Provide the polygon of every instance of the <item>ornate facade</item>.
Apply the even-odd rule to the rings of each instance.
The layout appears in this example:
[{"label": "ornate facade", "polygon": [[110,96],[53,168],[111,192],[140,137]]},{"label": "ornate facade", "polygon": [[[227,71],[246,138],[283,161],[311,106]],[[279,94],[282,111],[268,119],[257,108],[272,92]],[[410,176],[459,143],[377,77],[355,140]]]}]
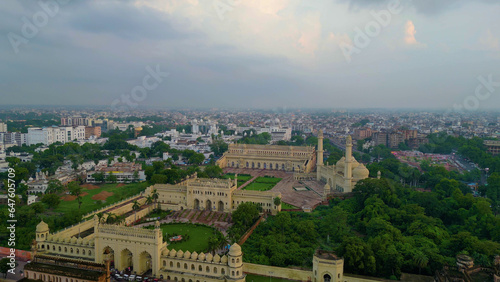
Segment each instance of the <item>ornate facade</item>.
[{"label": "ornate facade", "polygon": [[317,180],[326,183],[324,193],[327,194],[332,190],[339,192],[352,192],[353,189],[357,182],[368,177],[369,173],[368,169],[362,164],[358,163],[356,159],[352,155],[352,140],[350,136],[347,137],[346,144],[345,156],[340,159],[335,165],[323,165],[323,132],[320,130],[318,137],[318,155],[317,174],[316,176]]},{"label": "ornate facade", "polygon": [[237,144],[229,144],[228,151],[217,161],[217,165],[222,168],[228,167],[271,170],[279,170],[293,172],[308,173],[314,171],[316,163],[316,156],[314,147],[283,146],[277,145],[259,145]]},{"label": "ornate facade", "polygon": [[[156,222],[154,229],[147,229],[99,223],[98,217],[94,215],[94,220],[90,220],[70,228],[70,232],[63,231],[51,234],[47,224],[43,221],[37,225],[36,234],[36,247],[38,254],[48,258],[61,258],[65,260],[69,260],[82,265],[109,262],[119,271],[132,267],[139,275],[149,271],[156,277],[163,276],[167,280],[199,282],[226,281],[242,282],[246,279],[243,270],[243,265],[241,247],[237,244],[233,244],[230,248],[228,254],[223,256],[185,251],[168,250],[167,245],[164,241],[159,222]],[[93,225],[92,232],[83,233],[84,238],[78,237],[77,229],[86,228],[84,224],[89,222]],[[38,277],[52,277],[42,269],[32,273]],[[59,280],[63,282],[70,282],[70,280]],[[87,280],[80,278],[82,282]]]},{"label": "ornate facade", "polygon": [[167,210],[195,209],[198,210],[213,210],[225,212],[233,212],[241,203],[248,202],[258,203],[266,213],[277,214],[281,209],[281,205],[276,206],[274,203],[274,198],[281,198],[281,193],[266,191],[257,191],[237,190],[237,174],[235,180],[227,179],[211,179],[197,178],[195,173],[191,178],[187,179],[180,183],[174,185],[168,184],[157,184],[153,187],[159,194],[158,200],[162,209]]}]

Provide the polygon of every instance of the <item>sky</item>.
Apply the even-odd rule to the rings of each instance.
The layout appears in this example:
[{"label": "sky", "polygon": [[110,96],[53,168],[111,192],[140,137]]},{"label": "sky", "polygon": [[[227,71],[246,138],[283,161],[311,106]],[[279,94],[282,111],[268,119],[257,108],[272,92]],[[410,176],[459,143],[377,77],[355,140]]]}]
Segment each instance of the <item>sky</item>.
[{"label": "sky", "polygon": [[144,107],[293,108],[437,108],[498,109],[500,102],[500,1],[496,0],[307,0],[65,0],[3,0],[0,15],[0,105],[93,105],[130,108]]}]

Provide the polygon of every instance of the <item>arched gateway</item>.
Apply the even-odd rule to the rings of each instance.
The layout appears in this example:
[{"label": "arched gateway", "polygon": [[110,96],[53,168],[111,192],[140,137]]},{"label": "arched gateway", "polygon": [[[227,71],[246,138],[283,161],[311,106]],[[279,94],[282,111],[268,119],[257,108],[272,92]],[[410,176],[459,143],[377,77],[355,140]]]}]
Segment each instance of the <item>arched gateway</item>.
[{"label": "arched gateway", "polygon": [[167,247],[166,242],[163,242],[163,236],[158,222],[155,229],[129,228],[131,227],[102,224],[96,219],[94,223],[95,245],[96,250],[103,250],[96,253],[95,262],[102,263],[106,256],[112,255],[116,269],[120,271],[130,267],[134,271],[139,275],[151,270],[153,275],[160,275],[156,272],[160,267],[160,261],[161,251]]}]

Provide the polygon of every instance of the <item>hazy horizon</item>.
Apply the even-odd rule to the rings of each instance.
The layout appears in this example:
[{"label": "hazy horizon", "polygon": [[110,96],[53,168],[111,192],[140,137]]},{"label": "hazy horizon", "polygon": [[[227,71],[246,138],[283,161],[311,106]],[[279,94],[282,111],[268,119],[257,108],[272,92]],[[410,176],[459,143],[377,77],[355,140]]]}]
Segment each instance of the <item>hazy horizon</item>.
[{"label": "hazy horizon", "polygon": [[[210,1],[114,0],[110,1],[61,2],[45,1],[46,7],[34,1],[6,1],[0,15],[3,38],[0,42],[1,105],[110,107],[123,106],[135,109],[147,108],[294,109],[298,108],[336,110],[362,109],[445,110],[476,101],[475,110],[499,110],[500,75],[498,68],[500,57],[500,21],[495,20],[500,11],[500,2],[489,0],[402,1],[368,0],[304,1],[281,0],[237,1],[216,0]],[[131,93],[141,87],[147,91],[141,98],[130,98]],[[359,45],[359,29],[369,41],[366,45]],[[346,48],[357,48],[355,52],[346,57]],[[483,82],[488,80],[494,81],[488,85]]]}]

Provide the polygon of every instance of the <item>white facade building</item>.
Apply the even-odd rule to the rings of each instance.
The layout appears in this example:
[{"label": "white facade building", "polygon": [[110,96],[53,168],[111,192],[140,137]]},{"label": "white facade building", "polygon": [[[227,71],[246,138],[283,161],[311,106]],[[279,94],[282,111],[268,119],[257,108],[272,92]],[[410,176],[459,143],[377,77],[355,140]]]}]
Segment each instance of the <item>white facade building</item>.
[{"label": "white facade building", "polygon": [[66,127],[55,127],[33,128],[28,128],[27,140],[27,144],[30,145],[37,144],[41,143],[48,146],[49,145],[56,142],[66,143],[68,142],[84,140],[85,136],[85,126],[76,126],[72,127],[68,126]]},{"label": "white facade building", "polygon": [[3,123],[0,123],[0,132],[7,132],[7,124]]}]

